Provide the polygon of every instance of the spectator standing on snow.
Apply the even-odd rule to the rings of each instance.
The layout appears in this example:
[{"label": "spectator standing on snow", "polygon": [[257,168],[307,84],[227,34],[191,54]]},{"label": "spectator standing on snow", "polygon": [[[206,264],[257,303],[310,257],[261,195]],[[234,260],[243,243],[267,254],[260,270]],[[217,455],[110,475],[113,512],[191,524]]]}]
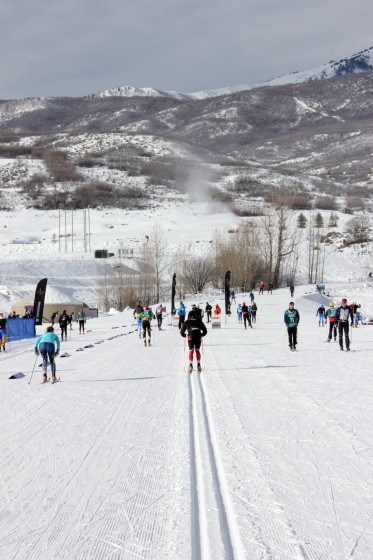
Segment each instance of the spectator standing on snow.
[{"label": "spectator standing on snow", "polygon": [[194,349],[196,353],[197,363],[197,368],[199,372],[202,371],[201,363],[201,355],[200,350],[202,339],[207,333],[206,327],[201,319],[197,318],[195,310],[193,309],[189,312],[187,321],[184,322],[180,330],[181,337],[186,337],[187,332],[188,338],[187,336],[189,351],[189,373],[192,373],[193,369]]},{"label": "spectator standing on snow", "polygon": [[58,315],[58,311],[57,311],[53,313],[52,312],[51,318],[51,322],[52,326],[54,325],[57,319]]},{"label": "spectator standing on snow", "polygon": [[72,330],[72,324],[75,318],[75,316],[74,312],[72,312],[69,318],[70,330]]},{"label": "spectator standing on snow", "polygon": [[220,316],[221,313],[221,309],[217,303],[214,310],[214,314],[217,316]]},{"label": "spectator standing on snow", "polygon": [[233,302],[236,303],[235,294],[234,290],[232,289],[230,293],[230,304],[232,305]]},{"label": "spectator standing on snow", "polygon": [[250,299],[251,303],[253,303],[255,298],[254,299],[254,295],[252,291],[250,293]]},{"label": "spectator standing on snow", "polygon": [[60,341],[59,337],[55,334],[53,326],[49,326],[44,334],[39,337],[35,343],[34,348],[36,356],[40,354],[42,358],[42,362],[43,382],[48,382],[47,373],[47,368],[48,358],[51,366],[52,378],[52,382],[56,382],[56,372],[55,357],[59,354],[60,346]]},{"label": "spectator standing on snow", "polygon": [[336,318],[338,322],[338,329],[340,350],[343,351],[343,333],[345,339],[346,351],[350,351],[349,326],[349,320],[350,318],[351,328],[353,325],[353,313],[351,309],[347,304],[347,299],[343,298],[341,301],[341,306],[337,308],[336,313]]},{"label": "spectator standing on snow", "polygon": [[260,294],[264,295],[264,282],[262,282],[264,281],[260,282],[259,287],[259,296]]},{"label": "spectator standing on snow", "polygon": [[268,285],[268,295],[270,292],[272,296],[273,285],[273,283],[271,280]]},{"label": "spectator standing on snow", "polygon": [[295,288],[294,289],[294,284],[292,283],[289,288],[290,290],[290,294],[292,298],[294,296],[294,292]]},{"label": "spectator standing on snow", "polygon": [[79,325],[79,334],[83,334],[85,333],[85,329],[86,315],[83,308],[78,312],[77,316],[77,320]]},{"label": "spectator standing on snow", "polygon": [[212,310],[212,306],[208,303],[210,302],[206,302],[205,312],[206,312],[207,319],[207,323],[209,323],[211,318]]},{"label": "spectator standing on snow", "polygon": [[294,307],[294,302],[291,301],[289,304],[289,308],[285,311],[284,316],[284,321],[286,325],[288,333],[288,337],[289,345],[291,351],[296,351],[297,341],[297,328],[299,324],[300,318],[299,312]]}]

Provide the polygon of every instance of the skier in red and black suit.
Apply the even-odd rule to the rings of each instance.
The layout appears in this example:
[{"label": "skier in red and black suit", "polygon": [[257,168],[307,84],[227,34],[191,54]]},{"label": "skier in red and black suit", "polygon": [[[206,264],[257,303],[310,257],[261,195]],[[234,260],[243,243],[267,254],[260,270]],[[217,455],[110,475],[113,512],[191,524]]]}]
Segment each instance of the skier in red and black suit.
[{"label": "skier in red and black suit", "polygon": [[182,337],[186,337],[186,332],[188,335],[189,359],[189,372],[191,373],[193,370],[193,363],[194,349],[196,350],[197,366],[198,371],[202,370],[200,362],[201,358],[200,350],[202,338],[207,334],[207,330],[205,325],[201,319],[197,318],[196,311],[192,309],[188,315],[188,319],[181,325],[180,333]]}]

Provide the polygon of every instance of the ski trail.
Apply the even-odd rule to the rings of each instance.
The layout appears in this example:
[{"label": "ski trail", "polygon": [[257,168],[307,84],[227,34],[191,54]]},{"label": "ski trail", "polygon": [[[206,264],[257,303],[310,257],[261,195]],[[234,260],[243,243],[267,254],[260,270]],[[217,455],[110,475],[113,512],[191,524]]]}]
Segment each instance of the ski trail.
[{"label": "ski trail", "polygon": [[[198,554],[192,558],[200,558],[204,560],[215,558],[221,558],[227,560],[244,560],[243,551],[232,505],[230,500],[217,442],[213,427],[210,408],[204,385],[199,374],[190,376],[189,381],[191,403],[190,426],[191,442],[191,456],[192,516],[193,538],[192,549]],[[195,467],[192,463],[195,458]]]}]

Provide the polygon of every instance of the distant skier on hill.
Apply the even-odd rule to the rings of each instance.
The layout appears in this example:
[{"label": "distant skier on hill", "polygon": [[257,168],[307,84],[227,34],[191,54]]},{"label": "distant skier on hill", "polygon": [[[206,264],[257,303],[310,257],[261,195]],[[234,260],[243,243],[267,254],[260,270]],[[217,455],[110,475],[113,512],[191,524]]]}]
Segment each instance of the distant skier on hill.
[{"label": "distant skier on hill", "polygon": [[319,326],[324,326],[325,320],[325,307],[326,306],[322,305],[317,309],[316,316],[318,316]]},{"label": "distant skier on hill", "polygon": [[197,368],[199,372],[202,371],[201,363],[201,355],[200,350],[202,339],[207,333],[206,327],[201,319],[197,318],[196,311],[192,309],[189,313],[187,321],[184,322],[180,330],[181,337],[186,337],[186,332],[188,335],[189,359],[189,373],[192,373],[193,368],[194,348],[196,352],[197,364]]},{"label": "distant skier on hill", "polygon": [[294,292],[295,288],[294,289],[294,284],[292,283],[289,288],[290,290],[290,294],[292,298],[294,296]]},{"label": "distant skier on hill", "polygon": [[289,308],[285,311],[284,316],[284,321],[287,327],[288,335],[289,346],[292,351],[296,351],[297,341],[297,328],[299,323],[300,317],[299,312],[294,307],[294,302],[291,301],[289,304]]}]

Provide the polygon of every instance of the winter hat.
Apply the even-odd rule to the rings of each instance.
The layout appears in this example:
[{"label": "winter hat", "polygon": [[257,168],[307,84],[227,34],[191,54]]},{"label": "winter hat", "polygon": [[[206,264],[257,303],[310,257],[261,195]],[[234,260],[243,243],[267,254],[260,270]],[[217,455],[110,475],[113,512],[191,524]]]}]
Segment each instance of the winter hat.
[{"label": "winter hat", "polygon": [[194,310],[196,309],[196,305],[194,303],[192,306],[193,311]]},{"label": "winter hat", "polygon": [[192,309],[188,314],[188,319],[195,318],[196,318],[196,314],[195,310]]},{"label": "winter hat", "polygon": [[146,310],[149,310],[149,307],[147,306],[146,305],[144,309]]},{"label": "winter hat", "polygon": [[343,303],[347,303],[347,299],[345,298],[344,298],[340,301]]},{"label": "winter hat", "polygon": [[334,302],[330,302],[330,307],[334,307]]}]

